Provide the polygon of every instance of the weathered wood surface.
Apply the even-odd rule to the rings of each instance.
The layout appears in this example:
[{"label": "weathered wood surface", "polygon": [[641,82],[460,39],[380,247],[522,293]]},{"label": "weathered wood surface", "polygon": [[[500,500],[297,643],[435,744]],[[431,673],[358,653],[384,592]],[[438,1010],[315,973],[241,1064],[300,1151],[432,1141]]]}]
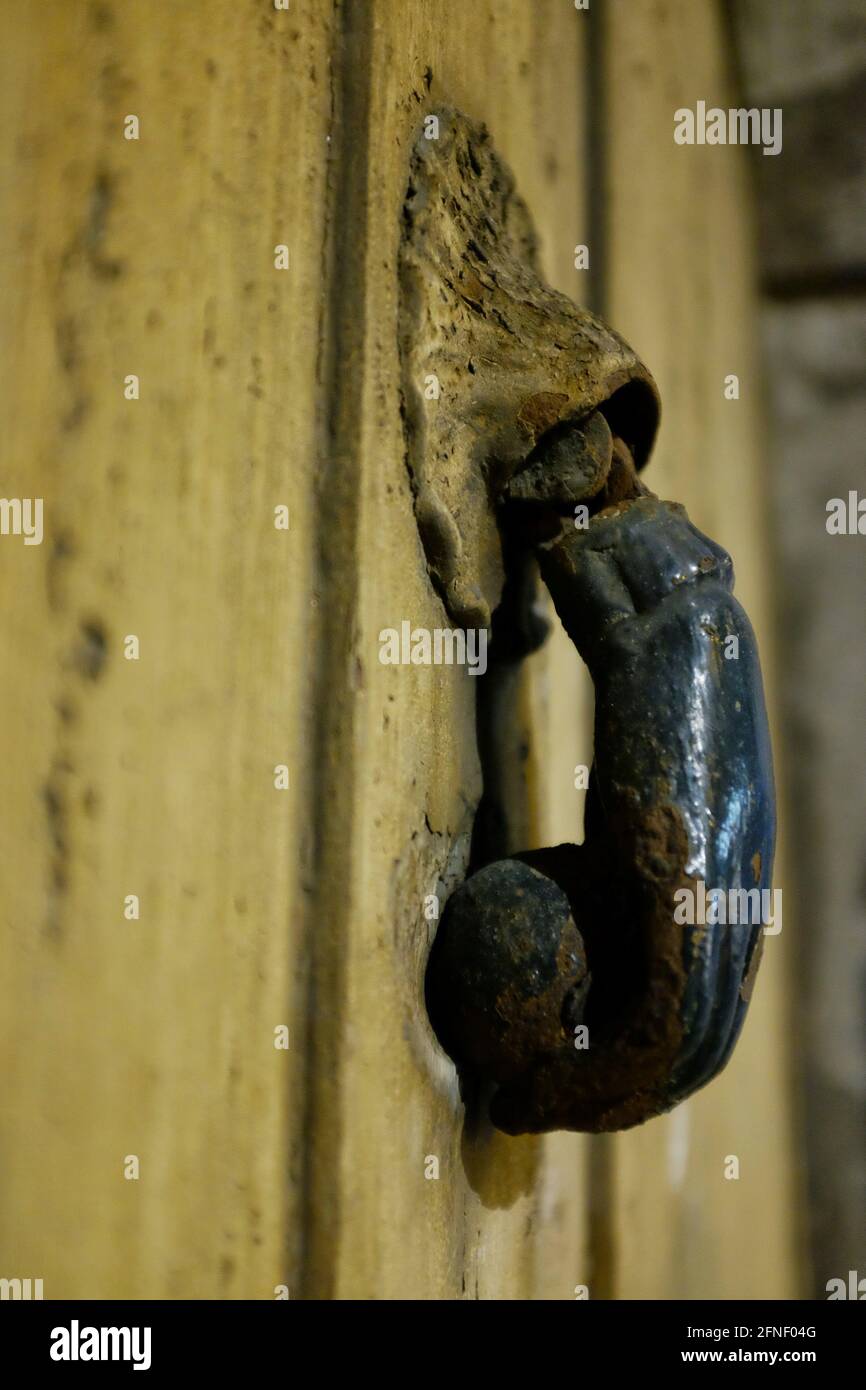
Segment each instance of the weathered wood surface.
[{"label": "weathered wood surface", "polygon": [[[5,6],[0,56],[3,334],[0,379],[6,433],[4,495],[45,498],[45,543],[0,542],[3,896],[0,1273],[44,1278],[46,1297],[247,1297],[382,1298],[569,1298],[582,1282],[593,1294],[786,1293],[792,1288],[782,975],[768,962],[736,1068],[690,1107],[694,1140],[684,1177],[673,1182],[674,1118],[613,1142],[466,1134],[453,1071],[429,1031],[423,1004],[424,898],[461,871],[478,783],[472,683],[460,669],[380,666],[377,633],[402,621],[441,627],[444,612],[424,570],[399,422],[396,265],[409,145],[425,112],[445,101],[488,124],[535,221],[550,282],[580,298],[572,248],[589,239],[583,155],[587,17],[554,0],[300,6],[218,0],[207,7],[50,4]],[[677,170],[645,135],[650,111],[662,139],[675,58],[695,59],[685,38],[667,56],[653,16],[674,10],[710,73],[720,46],[711,8],[613,4],[620,73],[642,64],[638,123],[619,84],[610,109],[610,316],[658,375],[667,411],[656,477],[736,554],[743,599],[765,629],[762,568],[748,563],[758,534],[751,407],[706,399],[748,350],[750,299],[740,189],[721,182],[701,209],[707,177],[688,152]],[[523,701],[530,743],[530,837],[538,844],[571,838],[581,811],[572,768],[590,757],[588,689],[569,644],[560,636],[532,661]],[[706,233],[729,259],[724,280],[697,240]],[[722,1182],[722,1155],[742,1153],[742,1182]],[[698,226],[676,223],[671,189],[685,200]],[[274,506],[290,505],[290,531],[274,530]],[[127,114],[140,116],[140,141],[122,139]],[[140,894],[140,921],[124,920],[124,898]],[[141,660],[124,660],[126,635],[139,635]],[[127,374],[140,376],[140,400],[123,398]],[[290,1051],[273,1048],[277,1025],[290,1026]],[[274,247],[289,246],[289,270],[274,269]],[[128,1154],[140,1157],[139,1181],[123,1178]],[[274,765],[285,763],[290,789],[274,789]],[[424,1178],[427,1155],[439,1159],[439,1180]]]}]

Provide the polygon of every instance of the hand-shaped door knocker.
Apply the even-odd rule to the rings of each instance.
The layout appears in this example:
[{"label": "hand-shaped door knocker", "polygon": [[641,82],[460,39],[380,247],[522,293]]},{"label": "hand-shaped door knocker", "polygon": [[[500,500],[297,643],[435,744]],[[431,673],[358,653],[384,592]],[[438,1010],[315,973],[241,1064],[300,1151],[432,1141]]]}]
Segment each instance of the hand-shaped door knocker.
[{"label": "hand-shaped door knocker", "polygon": [[[505,1132],[623,1129],[669,1109],[712,1078],[725,1064],[740,1032],[760,954],[774,849],[775,815],[771,756],[758,655],[750,623],[734,596],[731,557],[694,527],[680,505],[659,500],[638,480],[657,426],[657,394],[647,371],[614,331],[543,284],[534,269],[531,237],[509,173],[491,150],[485,131],[445,110],[435,151],[419,139],[413,153],[402,256],[404,405],[418,519],[431,573],[452,615],[486,622],[484,576],[473,576],[471,554],[482,508],[495,513],[507,552],[533,554],[561,621],[592,675],[596,701],[594,758],[587,795],[585,843],[531,851],[483,864],[449,898],[429,959],[426,988],[430,1017],[441,1043],[464,1071],[492,1084],[491,1118]],[[435,370],[457,404],[434,413],[423,406],[415,384]],[[492,640],[508,643],[500,611]]]}]

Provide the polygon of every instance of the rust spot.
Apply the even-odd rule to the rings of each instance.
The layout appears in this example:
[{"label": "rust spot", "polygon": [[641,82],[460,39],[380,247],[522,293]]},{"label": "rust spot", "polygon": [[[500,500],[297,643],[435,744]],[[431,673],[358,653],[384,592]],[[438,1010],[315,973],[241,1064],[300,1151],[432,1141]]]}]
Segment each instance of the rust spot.
[{"label": "rust spot", "polygon": [[537,439],[560,420],[569,403],[569,398],[566,394],[555,392],[539,392],[526,399],[518,410],[517,421],[529,432],[533,439]]},{"label": "rust spot", "polygon": [[746,974],[740,986],[740,997],[746,1004],[750,1001],[762,956],[764,947],[764,933],[761,929],[752,954]]},{"label": "rust spot", "polygon": [[685,856],[682,840],[682,826],[681,815],[673,804],[647,808],[643,813],[634,832],[634,865],[643,877],[659,883],[673,882],[681,871]]}]

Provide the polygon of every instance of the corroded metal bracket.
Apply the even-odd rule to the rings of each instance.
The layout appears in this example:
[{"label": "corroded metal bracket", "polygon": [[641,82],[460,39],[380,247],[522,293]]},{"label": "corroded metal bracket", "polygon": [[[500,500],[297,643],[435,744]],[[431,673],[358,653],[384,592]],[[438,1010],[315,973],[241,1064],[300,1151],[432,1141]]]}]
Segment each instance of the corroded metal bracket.
[{"label": "corroded metal bracket", "polygon": [[[413,152],[401,266],[404,417],[418,523],[433,580],[454,620],[486,624],[494,607],[492,652],[514,662],[537,641],[522,615],[527,586],[515,580],[514,556],[535,557],[560,619],[591,672],[596,692],[595,746],[584,842],[494,859],[476,853],[471,876],[449,899],[427,968],[427,1005],[439,1039],[464,1072],[493,1084],[491,1119],[506,1132],[623,1129],[670,1108],[717,1073],[729,1056],[741,1027],[760,954],[762,917],[741,924],[681,923],[674,908],[683,893],[760,894],[771,882],[775,824],[772,766],[757,651],[749,621],[734,597],[731,558],[692,526],[681,506],[657,500],[638,480],[658,422],[657,396],[649,374],[617,334],[538,280],[527,216],[484,132],[451,112],[442,112],[439,142],[418,141]],[[484,540],[495,517],[509,565],[484,563]],[[439,398],[422,387],[433,376]]]}]

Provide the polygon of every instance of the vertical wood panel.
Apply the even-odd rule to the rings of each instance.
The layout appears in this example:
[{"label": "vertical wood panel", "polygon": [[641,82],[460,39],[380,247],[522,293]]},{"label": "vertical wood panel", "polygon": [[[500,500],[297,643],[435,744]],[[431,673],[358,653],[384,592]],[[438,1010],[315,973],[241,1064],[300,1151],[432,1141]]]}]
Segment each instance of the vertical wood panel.
[{"label": "vertical wood panel", "polygon": [[[316,6],[301,21],[260,4],[142,5],[9,3],[2,14],[2,223],[4,494],[44,497],[46,538],[39,548],[5,536],[0,543],[4,794],[1,805],[3,1104],[0,1114],[0,1245],[4,1275],[43,1277],[46,1297],[267,1297],[293,1277],[300,1229],[289,1177],[299,1155],[303,1050],[275,1051],[273,1028],[303,1014],[292,998],[303,964],[298,921],[310,788],[305,727],[311,705],[304,654],[315,617],[311,564],[312,416],[319,328],[328,92],[329,7]],[[292,504],[292,532],[274,530],[274,506]],[[291,791],[274,790],[274,764],[291,765]],[[275,243],[291,245],[292,269],[274,270]],[[140,116],[140,141],[122,139],[126,114]],[[140,894],[140,921],[124,920],[124,897]],[[123,399],[126,374],[140,375],[140,400]],[[140,637],[141,660],[124,660],[125,635]],[[123,1179],[126,1154],[140,1157],[140,1180]]]},{"label": "vertical wood panel", "polygon": [[[318,1157],[308,1198],[311,1228],[305,1292],[315,1296],[382,1298],[528,1297],[541,1288],[551,1297],[569,1297],[579,1279],[583,1228],[582,1143],[577,1137],[509,1140],[484,1126],[466,1131],[453,1068],[430,1033],[423,1002],[423,966],[433,926],[423,918],[424,895],[451,890],[466,862],[472,810],[480,790],[474,731],[474,687],[463,670],[380,666],[377,633],[406,619],[429,628],[446,625],[446,614],[427,577],[415,524],[400,421],[396,263],[410,147],[425,114],[445,102],[488,124],[540,228],[546,271],[565,288],[573,288],[572,249],[580,224],[580,17],[561,6],[481,3],[470,7],[454,2],[436,6],[378,4],[346,11],[342,45],[338,161],[359,159],[366,140],[367,162],[344,186],[345,204],[336,210],[365,254],[362,304],[344,316],[333,395],[354,404],[329,441],[352,476],[358,506],[352,558],[335,556],[329,584],[346,600],[340,660],[354,676],[350,691],[333,690],[340,750],[325,830],[329,865],[318,907],[324,955],[340,955],[339,978],[331,979],[326,1008],[334,1017],[326,1060],[326,1028],[319,1028],[313,1103]],[[538,658],[534,699],[545,702],[566,744],[572,744],[581,723],[574,656],[561,647]],[[570,833],[573,803],[561,775],[566,764],[560,749],[557,770],[542,759],[544,836]],[[424,1179],[427,1155],[439,1159],[439,1180]]]}]

